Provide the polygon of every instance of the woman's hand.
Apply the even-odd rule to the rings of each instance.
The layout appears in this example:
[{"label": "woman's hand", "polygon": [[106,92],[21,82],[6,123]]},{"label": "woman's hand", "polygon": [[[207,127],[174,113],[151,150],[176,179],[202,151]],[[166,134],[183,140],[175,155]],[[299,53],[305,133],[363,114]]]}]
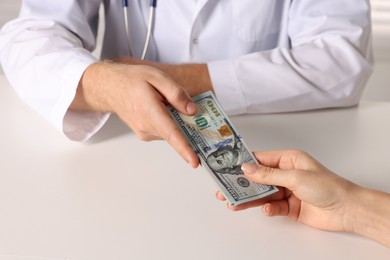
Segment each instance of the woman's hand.
[{"label": "woman's hand", "polygon": [[[338,231],[353,231],[354,219],[357,212],[357,199],[354,197],[360,192],[361,188],[357,185],[335,174],[326,168],[306,153],[299,151],[271,151],[269,152],[256,152],[255,155],[261,165],[249,164],[243,164],[242,168],[246,176],[256,182],[269,185],[275,185],[279,186],[280,191],[276,194],[263,199],[236,206],[227,206],[233,210],[241,210],[258,206],[263,206],[263,211],[266,216],[286,216],[291,219],[319,229]],[[217,193],[217,197],[222,200],[224,199],[221,193]]]}]

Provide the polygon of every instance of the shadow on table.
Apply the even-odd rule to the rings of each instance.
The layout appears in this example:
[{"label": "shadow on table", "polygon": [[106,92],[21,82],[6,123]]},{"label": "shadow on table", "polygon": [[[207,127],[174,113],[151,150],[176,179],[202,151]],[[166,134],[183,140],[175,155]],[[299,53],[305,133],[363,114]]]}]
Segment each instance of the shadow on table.
[{"label": "shadow on table", "polygon": [[130,128],[127,127],[117,116],[113,114],[110,117],[103,127],[89,140],[85,143],[91,144],[95,144],[118,138],[124,135],[133,133]]}]

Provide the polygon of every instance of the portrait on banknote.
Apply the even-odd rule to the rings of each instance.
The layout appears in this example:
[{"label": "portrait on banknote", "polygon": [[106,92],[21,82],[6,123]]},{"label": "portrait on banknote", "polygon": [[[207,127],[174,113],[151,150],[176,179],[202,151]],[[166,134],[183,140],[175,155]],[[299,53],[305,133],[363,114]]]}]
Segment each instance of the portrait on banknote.
[{"label": "portrait on banknote", "polygon": [[243,174],[241,167],[242,163],[247,162],[251,162],[252,158],[249,152],[245,148],[241,140],[234,138],[233,144],[218,147],[216,150],[208,155],[206,161],[209,166],[211,170],[223,174],[229,174],[236,175]]}]

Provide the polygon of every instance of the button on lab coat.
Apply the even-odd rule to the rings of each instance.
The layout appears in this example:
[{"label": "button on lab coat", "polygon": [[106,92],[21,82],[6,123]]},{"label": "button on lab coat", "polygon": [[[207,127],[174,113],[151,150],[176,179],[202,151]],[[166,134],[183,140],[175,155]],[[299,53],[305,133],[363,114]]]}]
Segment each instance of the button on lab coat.
[{"label": "button on lab coat", "polygon": [[[154,31],[146,59],[176,64],[185,63],[207,63],[215,94],[228,114],[259,113],[268,113],[314,109],[328,107],[341,107],[357,105],[365,85],[372,71],[370,8],[367,0],[229,0],[223,1],[201,0],[194,1],[164,0],[157,3]],[[74,98],[79,80],[87,66],[99,60],[90,53],[96,46],[100,3],[104,4],[105,32],[101,56],[102,60],[129,55],[121,0],[70,0],[64,1],[42,0],[24,0],[18,18],[5,25],[2,29],[0,37],[0,60],[7,77],[21,98],[72,140],[85,140],[95,133],[107,120],[108,114],[104,113],[72,111],[69,107]],[[129,30],[135,57],[141,55],[146,34],[148,17],[148,0],[140,1],[129,1]]]}]

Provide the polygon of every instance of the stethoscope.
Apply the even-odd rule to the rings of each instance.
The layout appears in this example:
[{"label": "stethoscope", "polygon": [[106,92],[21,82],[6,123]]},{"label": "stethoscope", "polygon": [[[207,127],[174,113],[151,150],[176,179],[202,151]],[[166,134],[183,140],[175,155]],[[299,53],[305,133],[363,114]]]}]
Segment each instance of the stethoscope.
[{"label": "stethoscope", "polygon": [[[141,58],[143,60],[145,59],[149,46],[149,44],[153,29],[154,26],[155,10],[157,4],[157,0],[150,0],[149,17],[148,24],[147,33]],[[133,56],[133,49],[131,43],[131,36],[129,31],[128,20],[129,22],[128,9],[128,0],[122,0],[122,3],[124,15],[124,19],[126,32],[127,42],[129,50],[130,55]]]}]

